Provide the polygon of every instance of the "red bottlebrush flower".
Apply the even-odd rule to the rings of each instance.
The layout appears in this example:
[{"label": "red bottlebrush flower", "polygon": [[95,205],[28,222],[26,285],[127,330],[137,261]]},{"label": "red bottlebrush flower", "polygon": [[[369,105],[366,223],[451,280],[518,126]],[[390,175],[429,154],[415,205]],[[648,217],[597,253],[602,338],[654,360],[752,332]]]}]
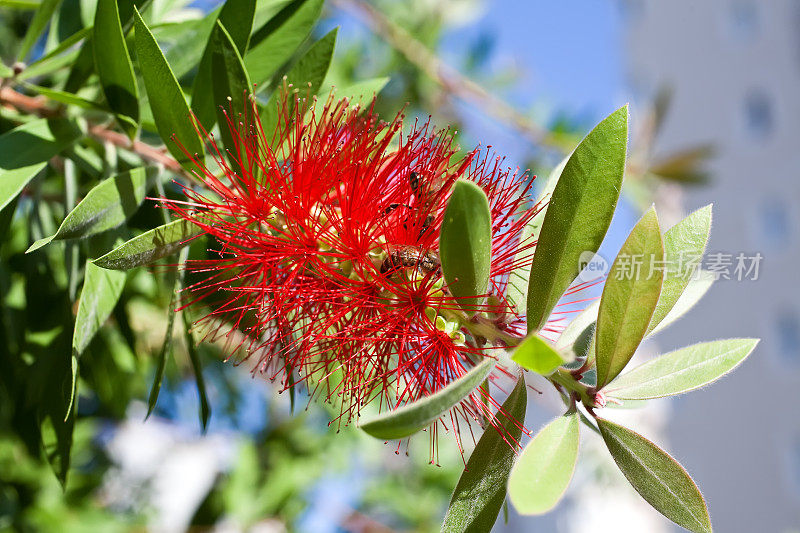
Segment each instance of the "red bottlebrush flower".
[{"label": "red bottlebrush flower", "polygon": [[[265,133],[253,107],[237,124],[228,120],[237,146],[232,155],[215,147],[214,159],[220,170],[204,168],[199,175],[209,192],[186,189],[187,202],[164,201],[177,215],[193,222],[220,244],[214,258],[186,262],[186,270],[205,273],[205,279],[191,287],[191,303],[203,302],[210,310],[202,321],[214,336],[229,335],[232,354],[237,348],[258,359],[257,369],[281,380],[285,389],[297,379],[304,381],[311,395],[335,400],[340,409],[339,424],[357,419],[364,405],[375,402],[383,411],[428,396],[465,374],[483,358],[492,356],[485,339],[470,332],[468,321],[445,286],[438,256],[439,229],[453,183],[460,178],[476,182],[487,194],[491,207],[493,240],[491,278],[481,316],[513,336],[524,336],[525,325],[505,296],[509,273],[531,260],[533,242],[520,243],[523,227],[538,210],[530,200],[531,178],[504,168],[501,161],[475,150],[458,159],[448,131],[436,131],[427,122],[403,132],[403,116],[381,123],[370,109],[329,100],[321,110],[309,109],[300,101],[284,104],[276,133]],[[439,421],[445,429],[458,428],[460,418],[480,420],[499,404],[484,392],[475,392]]]}]

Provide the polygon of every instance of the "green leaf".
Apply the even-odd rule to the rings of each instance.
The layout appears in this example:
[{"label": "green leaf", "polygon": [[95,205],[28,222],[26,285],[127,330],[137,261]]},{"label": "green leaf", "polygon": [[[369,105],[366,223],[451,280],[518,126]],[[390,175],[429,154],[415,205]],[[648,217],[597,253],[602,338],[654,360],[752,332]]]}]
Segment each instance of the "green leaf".
[{"label": "green leaf", "polygon": [[529,332],[539,331],[546,323],[550,313],[562,295],[578,274],[580,255],[587,251],[596,252],[608,229],[620,192],[625,165],[628,125],[628,109],[626,105],[614,112],[591,131],[576,148],[566,164],[553,192],[542,226],[530,274],[527,301],[527,320]]},{"label": "green leaf", "polygon": [[760,340],[746,338],[742,339],[731,339],[700,343],[659,356],[618,377],[602,390],[606,395],[621,399],[648,399],[681,394],[714,382],[738,366],[753,350]]},{"label": "green leaf", "polygon": [[126,132],[131,139],[135,138],[138,127],[137,123],[139,119],[138,91],[134,71],[123,32],[116,0],[98,0],[95,15],[93,46],[96,70],[109,107],[117,116],[119,124]]},{"label": "green leaf", "polygon": [[85,270],[84,283],[79,302],[72,339],[72,365],[71,388],[72,392],[67,408],[66,414],[69,418],[74,401],[77,388],[77,380],[78,360],[96,334],[111,314],[121,295],[127,275],[123,272],[111,271],[100,268],[87,261]]},{"label": "green leaf", "polygon": [[666,316],[674,306],[694,275],[704,252],[710,233],[712,218],[712,205],[708,205],[696,211],[678,223],[664,234],[665,271],[662,292],[647,331],[651,333]]},{"label": "green leaf", "polygon": [[573,475],[577,460],[579,444],[579,415],[574,411],[558,418],[543,428],[531,441],[522,452],[511,472],[508,484],[509,497],[516,510],[522,515],[537,515],[545,513],[555,507],[565,492]]},{"label": "green leaf", "polygon": [[167,361],[172,352],[172,346],[176,303],[179,284],[182,284],[182,278],[184,271],[173,268],[172,273],[171,293],[170,297],[167,320],[167,326],[164,339],[158,356],[154,379],[148,399],[148,407],[145,419],[149,418],[155,408],[163,380]]},{"label": "green leaf", "polygon": [[252,81],[263,88],[266,84],[295,53],[298,48],[310,34],[313,27],[321,12],[323,0],[294,0],[285,7],[260,28],[253,33],[251,46],[244,58],[245,65]]},{"label": "green leaf", "polygon": [[94,260],[94,264],[105,269],[126,270],[151,263],[161,258],[171,254],[189,244],[189,240],[203,232],[200,228],[188,221],[179,219],[146,232],[129,240],[113,250]]},{"label": "green leaf", "polygon": [[15,199],[32,178],[45,168],[49,159],[74,142],[81,134],[80,130],[74,122],[64,119],[38,119],[27,123],[0,135],[0,209],[2,209]]},{"label": "green leaf", "polygon": [[[148,188],[161,172],[157,167],[138,167],[102,181],[90,190],[84,198],[66,217],[55,234],[37,242],[46,244],[53,240],[83,238],[115,228],[130,218],[136,211],[144,199]],[[40,247],[35,244],[28,252]]]},{"label": "green leaf", "polygon": [[527,398],[527,392],[524,378],[520,377],[511,393],[498,412],[492,425],[487,427],[471,455],[454,491],[441,531],[445,532],[460,533],[467,531],[490,531],[505,500],[507,480],[515,457],[514,449],[511,444],[519,441],[525,417]]},{"label": "green leaf", "polygon": [[598,417],[599,428],[606,444],[619,468],[637,492],[658,511],[677,524],[695,533],[711,533],[712,527],[706,504],[697,486],[682,466],[669,455],[647,439],[628,429]]},{"label": "green leaf", "polygon": [[233,158],[240,158],[244,163],[247,159],[246,149],[241,147],[240,154],[236,154],[236,142],[227,124],[225,112],[230,108],[234,115],[229,118],[237,124],[237,116],[245,112],[250,103],[246,95],[250,94],[251,85],[241,57],[232,38],[219,21],[217,23],[210,40],[212,46],[211,63],[211,71],[213,75],[213,101],[217,119],[220,125],[220,132],[224,147],[231,153]]},{"label": "green leaf", "polygon": [[[190,154],[197,154],[201,159],[203,154],[203,146],[190,117],[191,113],[187,104],[180,86],[152,34],[142,19],[140,13],[135,8],[135,45],[140,69],[157,129],[172,155],[189,171],[193,166],[190,158],[185,155],[179,144]],[[170,138],[174,135],[175,139]]]},{"label": "green leaf", "polygon": [[664,273],[661,267],[664,255],[662,238],[655,209],[651,208],[634,227],[611,267],[602,295],[597,319],[596,342],[597,387],[601,388],[619,374],[629,361],[645,335],[660,294]]},{"label": "green leaf", "polygon": [[380,415],[359,424],[360,428],[371,436],[381,439],[401,439],[427,427],[442,415],[476,389],[490,373],[496,363],[494,359],[487,358],[464,375],[433,394],[417,401]]},{"label": "green leaf", "polygon": [[62,91],[39,86],[33,84],[22,82],[23,86],[40,94],[50,100],[68,105],[70,105],[84,109],[107,111],[104,107],[96,102],[87,99],[80,96]]},{"label": "green leaf", "polygon": [[531,334],[524,339],[514,351],[511,359],[524,368],[544,376],[548,376],[565,363],[564,358],[545,340],[535,334]]},{"label": "green leaf", "polygon": [[18,60],[24,62],[33,47],[39,39],[49,22],[53,14],[62,0],[42,0],[31,21],[19,49]]},{"label": "green leaf", "polygon": [[369,105],[374,97],[377,96],[389,81],[389,77],[380,77],[357,82],[343,88],[330,87],[325,93],[320,95],[314,105],[315,114],[321,112],[329,98],[333,97],[335,101],[347,98],[350,100],[349,104]]},{"label": "green leaf", "polygon": [[[647,335],[655,335],[678,319],[691,309],[708,291],[715,280],[715,275],[710,272],[701,270],[691,279],[681,295],[667,314]],[[651,327],[653,323],[651,319]]]},{"label": "green leaf", "polygon": [[[569,159],[568,155],[553,169],[546,179],[544,186],[535,203],[530,209],[540,209],[531,219],[523,230],[520,240],[521,245],[534,244],[538,241],[544,219],[550,199],[561,174]],[[531,266],[527,262],[532,252],[530,248],[520,249],[515,258],[515,262],[526,263],[512,272],[509,277],[507,296],[519,315],[526,314],[527,296]]]},{"label": "green leaf", "polygon": [[[279,86],[259,113],[263,128],[268,137],[278,126],[284,99],[288,97],[286,91],[290,94],[299,93],[300,97],[311,99],[317,92],[321,86],[329,69],[335,47],[338,28],[333,30],[311,46],[285,76],[286,92],[283,87]],[[256,78],[250,78],[255,82]]]},{"label": "green leaf", "polygon": [[[236,107],[244,91],[251,92],[251,85],[241,59],[248,47],[256,4],[255,0],[227,0],[221,9],[199,64],[197,74],[193,83],[191,102],[191,108],[200,123],[209,131],[213,126],[219,112],[218,106],[222,105],[227,109],[228,105],[225,99],[230,95],[234,100],[233,110],[240,112],[244,111],[244,106]],[[214,68],[214,55],[223,55],[224,67]],[[227,87],[222,102],[217,96],[217,85]],[[220,69],[227,72],[228,76],[226,80],[217,80]],[[221,130],[224,134],[226,130],[225,123],[220,120]]]},{"label": "green leaf", "polygon": [[199,399],[199,413],[202,430],[206,431],[211,412],[202,371],[202,365],[195,340],[192,333],[192,323],[186,308],[181,313],[183,320],[185,342],[195,378]]},{"label": "green leaf", "polygon": [[491,214],[487,197],[483,190],[475,183],[459,179],[455,184],[445,210],[440,233],[439,250],[443,274],[448,288],[463,309],[474,312],[483,302],[487,289],[491,266],[491,248],[492,244],[491,225]]},{"label": "green leaf", "polygon": [[17,77],[18,80],[23,80],[48,74],[53,72],[59,68],[72,63],[79,54],[78,50],[72,49],[75,44],[92,33],[93,27],[87,27],[76,32],[66,39],[60,42],[59,45],[26,67]]}]

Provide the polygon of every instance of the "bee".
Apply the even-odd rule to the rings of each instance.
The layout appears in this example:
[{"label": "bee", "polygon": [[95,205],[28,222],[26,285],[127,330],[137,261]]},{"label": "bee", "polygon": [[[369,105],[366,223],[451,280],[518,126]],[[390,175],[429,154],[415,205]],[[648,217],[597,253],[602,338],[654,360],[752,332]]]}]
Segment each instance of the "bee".
[{"label": "bee", "polygon": [[430,251],[424,252],[417,247],[413,246],[401,246],[391,251],[382,263],[380,267],[380,274],[392,273],[403,268],[414,268],[429,274],[441,275],[441,263],[438,255]]}]

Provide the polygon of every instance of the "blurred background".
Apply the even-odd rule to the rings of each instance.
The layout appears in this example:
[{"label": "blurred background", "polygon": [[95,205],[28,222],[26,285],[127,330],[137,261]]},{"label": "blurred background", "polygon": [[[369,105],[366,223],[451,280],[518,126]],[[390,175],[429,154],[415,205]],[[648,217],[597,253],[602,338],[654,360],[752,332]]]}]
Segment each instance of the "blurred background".
[{"label": "blurred background", "polygon": [[[642,409],[615,409],[609,418],[626,421],[676,455],[704,491],[718,532],[800,532],[800,419],[794,409],[800,399],[800,318],[797,265],[800,258],[800,126],[800,3],[788,0],[671,0],[585,0],[572,2],[491,0],[327,0],[316,36],[340,26],[336,53],[326,83],[341,87],[361,79],[390,76],[377,107],[388,118],[407,105],[407,114],[456,128],[461,146],[490,145],[512,165],[545,176],[595,123],[618,107],[630,101],[633,125],[624,197],[601,255],[611,258],[645,207],[655,202],[665,229],[696,208],[714,202],[714,225],[708,251],[728,265],[707,295],[689,315],[641,348],[640,359],[703,340],[734,336],[761,337],[762,343],[744,365],[711,388]],[[124,305],[131,331],[104,328],[85,357],[97,359],[79,401],[71,478],[64,492],[49,467],[6,430],[0,431],[0,530],[338,532],[437,531],[463,464],[458,452],[443,439],[439,466],[428,465],[427,437],[414,441],[407,457],[353,429],[329,429],[326,408],[300,401],[295,417],[289,414],[289,400],[270,384],[252,378],[247,368],[221,363],[218,346],[200,347],[212,412],[207,432],[201,431],[194,377],[177,355],[170,363],[155,415],[145,421],[147,393],[164,327],[165,298],[143,272],[129,282]],[[675,528],[645,504],[623,480],[596,435],[585,432],[577,475],[565,500],[552,514],[534,519],[501,513],[496,532],[669,532]],[[34,0],[0,0],[0,57],[9,62],[37,4]],[[219,3],[163,0],[155,2],[173,20],[198,19]],[[532,394],[526,425],[535,430],[559,412],[557,398]],[[91,2],[71,0],[61,3],[61,28],[75,24]],[[739,254],[761,257],[758,271],[736,280],[735,261]],[[21,305],[4,287],[6,308]]]}]

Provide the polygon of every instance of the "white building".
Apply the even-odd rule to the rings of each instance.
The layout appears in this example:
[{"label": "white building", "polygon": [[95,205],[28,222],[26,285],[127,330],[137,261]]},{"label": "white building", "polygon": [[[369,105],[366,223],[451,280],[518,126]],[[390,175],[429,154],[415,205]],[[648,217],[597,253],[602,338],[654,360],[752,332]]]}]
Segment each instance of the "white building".
[{"label": "white building", "polygon": [[781,533],[800,530],[800,256],[800,2],[789,0],[622,0],[628,32],[624,45],[631,86],[644,103],[662,83],[674,88],[673,104],[656,147],[663,152],[711,141],[717,148],[710,185],[687,189],[683,200],[687,212],[714,201],[714,223],[709,250],[733,254],[761,252],[764,257],[757,281],[718,281],[701,303],[689,315],[657,338],[664,352],[700,340],[729,337],[759,337],[764,339],[744,365],[708,389],[691,393],[672,402],[673,415],[667,426],[668,446],[705,491],[716,531]]}]

